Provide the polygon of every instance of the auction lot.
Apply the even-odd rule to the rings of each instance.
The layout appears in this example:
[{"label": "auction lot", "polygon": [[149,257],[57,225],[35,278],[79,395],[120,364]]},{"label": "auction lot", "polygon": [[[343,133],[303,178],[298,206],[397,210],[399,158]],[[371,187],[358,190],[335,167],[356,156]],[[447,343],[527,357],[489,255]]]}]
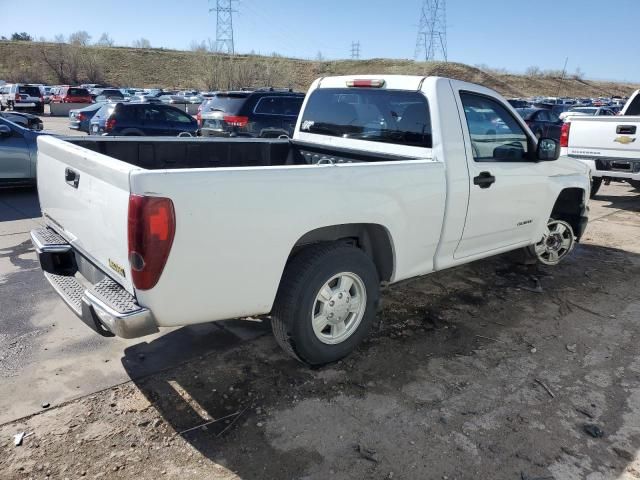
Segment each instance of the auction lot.
[{"label": "auction lot", "polygon": [[[328,479],[640,479],[640,300],[636,291],[640,278],[640,196],[625,185],[604,186],[591,206],[589,229],[574,254],[559,267],[521,266],[509,254],[432,275],[386,289],[374,331],[356,353],[333,365],[313,370],[285,356],[272,338],[267,320],[227,322],[165,331],[151,337],[130,341],[100,338],[75,318],[43,278],[27,232],[42,223],[35,190],[0,191],[0,404],[0,478],[113,478]],[[67,134],[66,118],[45,119],[45,128]],[[14,446],[13,435],[28,433],[21,446]]]}]

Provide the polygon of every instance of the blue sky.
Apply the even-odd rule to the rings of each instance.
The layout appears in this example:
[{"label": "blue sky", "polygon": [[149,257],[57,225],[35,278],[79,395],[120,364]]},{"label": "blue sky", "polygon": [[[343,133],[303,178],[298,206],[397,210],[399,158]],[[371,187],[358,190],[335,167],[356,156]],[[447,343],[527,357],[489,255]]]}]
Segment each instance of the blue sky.
[{"label": "blue sky", "polygon": [[[447,0],[449,60],[475,65],[483,64],[522,73],[528,66],[535,65],[545,69],[562,69],[565,58],[569,56],[568,71],[573,72],[578,66],[588,78],[640,81],[640,65],[636,60],[637,31],[640,24],[640,0]],[[237,52],[279,53],[286,56],[314,59],[319,51],[327,59],[349,58],[352,41],[360,40],[362,58],[413,58],[421,0],[276,0],[240,0],[235,3],[237,11],[234,15]],[[215,37],[215,16],[208,14],[208,0],[111,0],[98,3],[62,0],[51,1],[31,0],[29,12],[39,3],[41,14],[24,16],[22,8],[14,8],[16,0],[0,0],[2,20],[0,34],[9,35],[15,30],[26,30],[37,38],[86,30],[96,39],[107,30],[118,44],[130,45],[133,40],[145,36],[154,47],[188,49],[192,41]]]}]

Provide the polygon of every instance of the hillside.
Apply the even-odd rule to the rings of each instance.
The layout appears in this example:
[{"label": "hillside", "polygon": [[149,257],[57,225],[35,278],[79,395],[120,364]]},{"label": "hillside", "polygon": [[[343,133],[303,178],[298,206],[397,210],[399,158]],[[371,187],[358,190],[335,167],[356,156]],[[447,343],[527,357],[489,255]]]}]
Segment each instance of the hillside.
[{"label": "hillside", "polygon": [[316,77],[339,74],[362,74],[366,73],[440,75],[481,84],[494,89],[508,97],[520,97],[536,95],[561,95],[583,97],[620,95],[627,96],[640,86],[635,84],[572,79],[565,79],[562,83],[558,77],[530,77],[486,71],[459,63],[427,62],[415,62],[407,60],[378,59],[355,61],[312,61],[279,57],[249,56],[238,55],[232,58],[200,52],[153,49],[138,49],[123,47],[74,47],[64,44],[0,41],[0,79],[8,81],[23,81],[54,84],[83,82],[102,83],[124,86],[181,88],[220,89],[263,85],[288,86],[304,91]]}]

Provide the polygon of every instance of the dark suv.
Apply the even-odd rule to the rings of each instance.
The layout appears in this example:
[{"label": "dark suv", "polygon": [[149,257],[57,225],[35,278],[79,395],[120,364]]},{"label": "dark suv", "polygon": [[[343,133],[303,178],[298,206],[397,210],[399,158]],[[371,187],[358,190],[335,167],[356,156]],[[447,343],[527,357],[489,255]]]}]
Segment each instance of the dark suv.
[{"label": "dark suv", "polygon": [[198,122],[201,127],[201,136],[248,137],[276,138],[285,135],[291,137],[295,126],[305,95],[288,89],[265,88],[251,91],[239,91],[219,92],[204,104],[201,111],[198,115]]},{"label": "dark suv", "polygon": [[171,136],[188,135],[193,136],[197,135],[198,126],[195,119],[177,108],[168,105],[141,103],[107,103],[92,117],[89,131],[89,135],[132,136]]}]

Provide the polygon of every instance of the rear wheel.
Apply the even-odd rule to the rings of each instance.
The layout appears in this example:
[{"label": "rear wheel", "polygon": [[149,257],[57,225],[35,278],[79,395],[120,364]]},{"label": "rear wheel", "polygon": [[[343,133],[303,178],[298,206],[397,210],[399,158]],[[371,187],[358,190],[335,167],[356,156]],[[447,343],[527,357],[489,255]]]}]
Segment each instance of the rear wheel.
[{"label": "rear wheel", "polygon": [[527,248],[527,252],[529,257],[545,265],[556,265],[569,255],[575,246],[575,234],[570,224],[562,220],[556,220],[552,219],[547,223],[547,228],[542,238],[538,243]]},{"label": "rear wheel", "polygon": [[594,198],[598,192],[604,180],[600,177],[592,177],[591,181],[591,185],[590,198]]},{"label": "rear wheel", "polygon": [[296,358],[311,365],[321,365],[339,360],[353,351],[366,336],[374,320],[379,298],[379,280],[376,268],[371,259],[360,249],[348,245],[327,244],[307,248],[294,257],[286,267],[273,310],[272,327],[276,340],[285,351]]}]

